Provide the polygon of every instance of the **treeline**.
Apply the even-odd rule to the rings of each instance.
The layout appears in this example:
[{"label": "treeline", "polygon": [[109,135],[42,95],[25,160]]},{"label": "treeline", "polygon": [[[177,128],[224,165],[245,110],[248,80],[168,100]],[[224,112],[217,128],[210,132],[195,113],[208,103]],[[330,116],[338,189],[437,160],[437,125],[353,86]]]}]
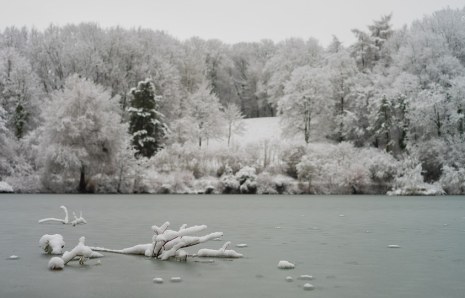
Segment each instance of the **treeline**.
[{"label": "treeline", "polygon": [[[134,165],[140,157],[149,158],[164,147],[192,142],[199,146],[218,136],[228,137],[220,128],[229,114],[229,137],[235,120],[246,117],[280,116],[287,135],[299,135],[305,143],[317,142],[350,143],[356,147],[373,147],[385,151],[404,163],[413,173],[421,173],[421,178],[430,183],[441,181],[450,185],[449,193],[463,193],[465,189],[464,169],[465,165],[464,121],[465,93],[465,10],[444,9],[395,31],[390,23],[391,16],[384,16],[363,30],[353,30],[357,40],[353,45],[344,45],[335,37],[328,47],[324,48],[314,39],[304,40],[295,38],[276,43],[267,40],[251,43],[225,44],[218,40],[204,40],[197,38],[180,41],[162,32],[143,29],[103,28],[95,24],[51,26],[45,30],[6,28],[0,35],[0,177],[34,175],[45,172],[55,174],[45,179],[49,184],[57,178],[56,186],[67,181],[62,169],[72,169],[69,180],[76,180],[75,173],[84,173],[91,163],[104,162],[113,169],[93,168],[91,174],[119,172],[120,183],[127,165],[116,162],[134,156]],[[81,145],[89,141],[84,130],[118,136],[123,130],[127,136],[114,143],[100,135],[84,149]],[[83,106],[82,94],[87,94],[91,106],[101,98],[114,103],[95,111]],[[64,108],[63,117],[70,113],[81,115],[82,124],[74,118],[69,127],[54,118]],[[137,93],[151,93],[143,98],[152,98],[157,105],[138,104]],[[116,127],[115,118],[123,125],[122,130],[106,130],[102,123]],[[151,129],[139,120],[148,116],[154,125]],[[83,161],[93,151],[98,158]],[[300,157],[296,164],[312,159]],[[70,138],[58,140],[60,133]],[[146,148],[151,141],[154,148]],[[299,178],[313,176],[307,173]],[[406,175],[406,169],[398,178]]]}]

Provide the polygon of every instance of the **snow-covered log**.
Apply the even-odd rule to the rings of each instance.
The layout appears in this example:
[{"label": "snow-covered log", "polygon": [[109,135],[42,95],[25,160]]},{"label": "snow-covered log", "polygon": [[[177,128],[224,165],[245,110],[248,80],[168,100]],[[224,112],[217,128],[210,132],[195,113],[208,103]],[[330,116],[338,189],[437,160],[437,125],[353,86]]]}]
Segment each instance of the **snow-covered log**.
[{"label": "snow-covered log", "polygon": [[[155,225],[151,227],[155,234],[152,238],[152,243],[144,244],[140,244],[130,247],[122,249],[110,249],[102,247],[92,247],[91,249],[95,251],[100,251],[124,254],[144,255],[148,257],[153,257],[165,260],[173,257],[184,262],[187,257],[187,253],[181,249],[209,241],[223,236],[223,232],[217,232],[202,236],[192,236],[192,234],[198,233],[207,229],[207,225],[200,225],[188,227],[184,224],[180,227],[178,231],[168,230],[170,223],[166,222],[160,226]],[[223,247],[226,249],[227,245]]]},{"label": "snow-covered log", "polygon": [[230,246],[231,242],[227,241],[221,248],[217,250],[209,249],[200,249],[197,254],[198,257],[209,257],[228,258],[239,258],[243,257],[243,255],[233,250],[226,249]]},{"label": "snow-covered log", "polygon": [[147,244],[140,244],[130,247],[118,250],[105,248],[103,247],[91,247],[91,248],[94,252],[97,251],[107,252],[123,254],[144,255],[146,255],[152,246],[152,242]]},{"label": "snow-covered log", "polygon": [[159,257],[162,260],[167,260],[168,258],[176,256],[176,251],[180,250],[179,249],[195,245],[209,241],[219,237],[223,236],[223,232],[216,232],[201,237],[191,236],[184,236],[180,238],[179,239],[172,247],[162,253]]},{"label": "snow-covered log", "polygon": [[62,205],[62,206],[59,207],[64,210],[65,214],[65,218],[64,219],[52,218],[48,218],[42,219],[38,221],[39,223],[52,222],[60,222],[64,224],[68,224],[69,222],[68,211],[66,207]]},{"label": "snow-covered log", "polygon": [[58,234],[51,235],[45,234],[40,238],[39,243],[39,244],[44,251],[48,254],[52,254],[57,255],[62,254],[62,251],[65,245],[62,235]]},{"label": "snow-covered log", "polygon": [[85,237],[81,237],[77,246],[70,251],[70,252],[66,251],[63,255],[62,259],[63,259],[65,265],[72,260],[77,257],[79,258],[79,262],[81,265],[84,264],[87,259],[91,257],[93,253],[91,248],[85,245]]}]

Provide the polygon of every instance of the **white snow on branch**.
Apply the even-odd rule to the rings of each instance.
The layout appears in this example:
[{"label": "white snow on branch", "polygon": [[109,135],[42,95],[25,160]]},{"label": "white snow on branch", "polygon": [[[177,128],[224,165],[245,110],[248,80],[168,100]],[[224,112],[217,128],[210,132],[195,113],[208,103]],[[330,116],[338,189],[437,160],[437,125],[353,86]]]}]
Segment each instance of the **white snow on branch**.
[{"label": "white snow on branch", "polygon": [[200,249],[197,254],[198,257],[210,257],[229,258],[239,258],[243,257],[243,255],[233,250],[228,250],[226,249],[230,246],[231,242],[227,241],[221,248],[217,250],[209,249]]}]

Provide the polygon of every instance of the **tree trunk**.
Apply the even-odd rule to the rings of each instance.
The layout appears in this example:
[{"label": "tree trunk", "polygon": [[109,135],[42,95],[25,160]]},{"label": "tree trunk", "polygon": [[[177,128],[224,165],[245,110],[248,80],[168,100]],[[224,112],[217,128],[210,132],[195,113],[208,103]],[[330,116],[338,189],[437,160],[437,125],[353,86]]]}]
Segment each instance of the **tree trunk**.
[{"label": "tree trunk", "polygon": [[85,167],[83,166],[81,166],[80,177],[80,179],[78,191],[81,193],[85,193],[86,191],[85,173]]}]

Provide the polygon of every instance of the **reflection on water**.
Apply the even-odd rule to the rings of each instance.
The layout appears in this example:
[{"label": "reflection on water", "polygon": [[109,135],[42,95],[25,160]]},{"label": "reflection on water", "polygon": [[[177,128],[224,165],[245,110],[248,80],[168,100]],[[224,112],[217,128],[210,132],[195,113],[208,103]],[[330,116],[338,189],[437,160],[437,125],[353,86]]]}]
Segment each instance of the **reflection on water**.
[{"label": "reflection on water", "polygon": [[[376,297],[462,297],[465,290],[465,199],[461,197],[433,198],[392,198],[380,196],[334,196],[330,197],[308,196],[247,196],[121,196],[117,195],[95,196],[65,195],[0,195],[0,297],[240,297]],[[231,241],[233,249],[245,255],[244,259],[210,261],[191,258],[187,263],[171,261],[164,262],[143,257],[106,253],[100,264],[95,260],[90,260],[83,266],[73,263],[61,272],[52,272],[46,269],[50,257],[41,253],[38,241],[43,234],[62,234],[66,243],[65,249],[71,249],[77,244],[79,236],[86,236],[86,244],[117,249],[150,242],[152,237],[151,226],[169,220],[174,230],[185,223],[189,225],[206,224],[209,232],[223,231],[225,241]],[[56,223],[38,224],[37,220],[46,217],[62,217],[61,204],[72,210],[83,210],[88,224],[75,227]],[[212,241],[189,249],[192,254],[200,248],[219,249],[224,243],[220,241]],[[304,291],[303,285],[308,282],[297,278],[301,275],[312,275],[315,288],[312,292]],[[281,270],[276,267],[280,260],[288,260],[297,266],[292,270]],[[159,284],[152,282],[155,277],[163,278],[164,283]],[[181,282],[170,282],[171,277],[181,277]],[[20,256],[18,260],[8,260],[11,255]],[[240,243],[247,243],[247,247],[235,247]],[[388,245],[400,245],[396,250]],[[289,275],[293,281],[285,280]]]}]

